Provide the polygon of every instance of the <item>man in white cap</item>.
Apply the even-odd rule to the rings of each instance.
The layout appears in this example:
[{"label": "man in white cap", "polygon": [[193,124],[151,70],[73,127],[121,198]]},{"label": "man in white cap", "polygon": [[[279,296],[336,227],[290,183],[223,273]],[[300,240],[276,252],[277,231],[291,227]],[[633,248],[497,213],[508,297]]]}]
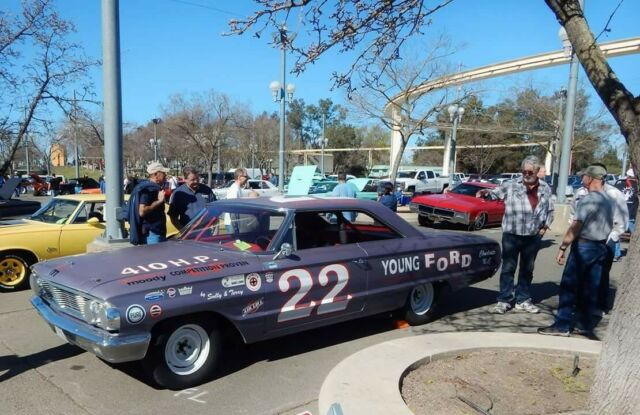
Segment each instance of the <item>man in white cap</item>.
[{"label": "man in white cap", "polygon": [[130,242],[135,245],[146,244],[154,244],[162,242],[166,240],[166,218],[164,209],[165,199],[165,195],[163,187],[168,169],[158,162],[152,162],[147,167],[147,171],[149,175],[149,181],[141,182],[133,191],[129,203],[131,207],[138,207],[130,215]]}]

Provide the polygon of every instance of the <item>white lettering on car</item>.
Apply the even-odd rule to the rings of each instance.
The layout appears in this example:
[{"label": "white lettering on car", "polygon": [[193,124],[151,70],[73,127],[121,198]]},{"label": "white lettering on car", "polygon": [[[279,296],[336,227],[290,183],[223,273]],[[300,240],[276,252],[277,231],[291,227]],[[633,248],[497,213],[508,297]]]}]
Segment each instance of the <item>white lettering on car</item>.
[{"label": "white lettering on car", "polygon": [[179,259],[175,260],[170,260],[167,262],[176,267],[191,265],[191,263],[183,259]]},{"label": "white lettering on car", "polygon": [[[247,261],[237,261],[236,263],[222,264],[218,264],[218,259],[212,259],[207,256],[201,255],[192,257],[192,259],[188,260],[182,258],[169,260],[165,262],[158,262],[142,265],[135,265],[123,268],[121,272],[122,275],[136,275],[142,272],[147,273],[152,272],[155,270],[163,270],[171,267],[175,267],[179,268],[196,264],[203,264],[209,262],[212,262],[204,268],[198,268],[196,267],[185,270],[170,271],[170,275],[182,275],[185,273],[196,274],[200,271],[213,271],[215,272],[223,268],[234,266],[248,265]],[[186,271],[181,274],[180,271]]]},{"label": "white lettering on car", "polygon": [[[313,286],[314,282],[310,273],[304,269],[292,269],[284,273],[279,277],[278,286],[281,292],[286,293],[291,287],[289,280],[293,278],[298,280],[300,285],[297,292],[285,303],[280,312],[277,319],[279,323],[301,318],[309,317],[316,304],[315,300],[307,303],[300,303]],[[347,284],[349,279],[349,271],[344,265],[338,264],[332,264],[324,267],[319,271],[318,280],[319,285],[323,287],[329,284],[329,273],[334,273],[337,279],[336,286],[331,289],[322,299],[318,308],[317,314],[324,314],[346,309],[348,302],[353,298],[349,293],[338,300],[336,296],[342,291]]]},{"label": "white lettering on car", "polygon": [[458,251],[450,251],[448,255],[438,255],[437,258],[435,253],[429,253],[425,254],[425,266],[427,269],[435,267],[440,272],[444,271],[453,265],[460,265],[460,268],[466,268],[470,266],[471,262],[471,254],[462,254]]},{"label": "white lettering on car", "polygon": [[410,257],[394,258],[381,261],[383,266],[385,276],[398,274],[402,274],[408,272],[418,271],[420,268],[420,261],[418,256],[412,256]]}]

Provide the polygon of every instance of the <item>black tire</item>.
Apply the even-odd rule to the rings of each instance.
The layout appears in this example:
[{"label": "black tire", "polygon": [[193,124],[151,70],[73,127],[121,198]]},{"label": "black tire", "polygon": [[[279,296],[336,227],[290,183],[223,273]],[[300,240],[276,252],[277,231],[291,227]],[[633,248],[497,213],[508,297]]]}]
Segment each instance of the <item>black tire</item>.
[{"label": "black tire", "polygon": [[404,308],[403,311],[403,319],[413,326],[425,324],[429,322],[433,319],[440,291],[436,285],[432,283],[424,283],[415,286],[410,293]]},{"label": "black tire", "polygon": [[29,288],[29,278],[31,273],[30,266],[33,262],[25,255],[14,253],[5,253],[0,255],[0,290],[7,291],[13,291]]},{"label": "black tire", "polygon": [[411,193],[415,193],[415,186],[409,186],[406,191],[406,192]]},{"label": "black tire", "polygon": [[199,385],[210,379],[221,362],[222,336],[217,325],[202,318],[194,318],[177,320],[162,326],[152,340],[149,351],[142,363],[143,368],[151,380],[162,387],[173,390],[180,390]]},{"label": "black tire", "polygon": [[429,226],[433,225],[434,221],[430,219],[426,216],[422,215],[418,215],[418,222],[420,226]]},{"label": "black tire", "polygon": [[473,223],[469,225],[469,230],[472,231],[477,231],[482,229],[486,226],[488,217],[486,213],[480,213],[476,218]]}]

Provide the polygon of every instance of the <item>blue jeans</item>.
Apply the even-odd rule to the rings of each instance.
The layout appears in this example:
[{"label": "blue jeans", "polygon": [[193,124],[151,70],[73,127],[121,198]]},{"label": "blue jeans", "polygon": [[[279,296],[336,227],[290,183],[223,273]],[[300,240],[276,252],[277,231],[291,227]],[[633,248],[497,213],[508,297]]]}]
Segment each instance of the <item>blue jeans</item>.
[{"label": "blue jeans", "polygon": [[149,233],[146,237],[146,243],[147,245],[156,244],[166,241],[166,237],[163,235],[155,233],[151,231],[149,231]]},{"label": "blue jeans", "polygon": [[599,288],[603,269],[608,253],[606,243],[580,240],[573,243],[562,276],[559,294],[559,305],[554,324],[561,330],[571,330],[574,308],[579,314],[581,328],[591,331],[595,326],[592,314],[598,303]]},{"label": "blue jeans", "polygon": [[635,231],[636,224],[636,220],[635,218],[633,219],[629,219],[628,225],[628,229],[629,233],[634,233]]},{"label": "blue jeans", "polygon": [[[496,301],[509,303],[515,299],[517,303],[521,303],[527,300],[531,299],[530,289],[535,261],[540,245],[541,238],[539,235],[523,236],[507,233],[503,233],[502,242],[502,268],[500,276],[500,293]],[[515,271],[518,265],[518,259],[519,263],[518,283],[515,289],[515,297],[514,294],[514,279]]]}]

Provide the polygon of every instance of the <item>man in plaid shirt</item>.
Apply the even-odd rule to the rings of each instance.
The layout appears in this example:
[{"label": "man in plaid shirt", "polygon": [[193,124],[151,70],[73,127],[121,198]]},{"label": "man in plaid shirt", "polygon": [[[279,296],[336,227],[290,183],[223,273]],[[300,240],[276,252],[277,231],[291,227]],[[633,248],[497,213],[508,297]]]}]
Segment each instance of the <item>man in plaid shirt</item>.
[{"label": "man in plaid shirt", "polygon": [[[502,223],[503,236],[502,241],[502,268],[500,276],[500,293],[492,313],[503,314],[512,307],[511,303],[515,300],[515,310],[533,313],[538,313],[540,309],[533,304],[530,289],[535,261],[542,237],[548,228],[552,221],[553,204],[550,186],[543,180],[539,180],[537,176],[541,166],[538,158],[534,156],[528,156],[521,162],[522,178],[505,183],[491,190],[484,189],[477,192],[476,197],[483,197],[490,193],[505,201],[505,212]],[[514,274],[520,258],[518,281],[514,294]]]}]

